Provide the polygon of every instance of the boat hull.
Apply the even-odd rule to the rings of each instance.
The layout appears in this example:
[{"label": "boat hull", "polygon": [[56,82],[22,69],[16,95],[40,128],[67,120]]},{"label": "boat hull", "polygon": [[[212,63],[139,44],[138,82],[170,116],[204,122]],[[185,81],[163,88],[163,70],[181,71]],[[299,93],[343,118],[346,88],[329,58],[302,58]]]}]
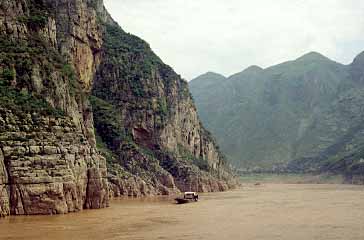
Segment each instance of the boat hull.
[{"label": "boat hull", "polygon": [[176,203],[178,204],[182,204],[194,202],[197,200],[191,199],[179,198],[175,198]]}]

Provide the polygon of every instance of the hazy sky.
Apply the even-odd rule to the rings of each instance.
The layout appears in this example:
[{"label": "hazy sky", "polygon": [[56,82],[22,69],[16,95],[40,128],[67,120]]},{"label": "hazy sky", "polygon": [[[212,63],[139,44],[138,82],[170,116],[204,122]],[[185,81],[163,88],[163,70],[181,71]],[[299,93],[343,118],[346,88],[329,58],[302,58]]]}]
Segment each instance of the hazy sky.
[{"label": "hazy sky", "polygon": [[104,0],[106,6],[113,17],[126,31],[134,34],[149,42],[152,48],[162,59],[166,63],[173,67],[181,75],[188,80],[208,71],[212,71],[228,75],[238,72],[251,65],[257,65],[265,67],[298,57],[309,51],[317,51],[332,59],[346,64],[351,62],[356,55],[364,50],[364,0],[359,0]]}]

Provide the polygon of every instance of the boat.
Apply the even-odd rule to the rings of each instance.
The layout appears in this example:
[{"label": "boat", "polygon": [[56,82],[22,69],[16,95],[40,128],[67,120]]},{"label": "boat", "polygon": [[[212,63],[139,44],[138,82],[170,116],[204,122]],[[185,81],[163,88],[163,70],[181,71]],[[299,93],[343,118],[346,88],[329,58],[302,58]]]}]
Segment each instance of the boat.
[{"label": "boat", "polygon": [[183,196],[184,197],[179,197],[175,198],[176,203],[179,204],[183,204],[193,202],[197,202],[198,200],[198,194],[195,192],[185,192]]}]

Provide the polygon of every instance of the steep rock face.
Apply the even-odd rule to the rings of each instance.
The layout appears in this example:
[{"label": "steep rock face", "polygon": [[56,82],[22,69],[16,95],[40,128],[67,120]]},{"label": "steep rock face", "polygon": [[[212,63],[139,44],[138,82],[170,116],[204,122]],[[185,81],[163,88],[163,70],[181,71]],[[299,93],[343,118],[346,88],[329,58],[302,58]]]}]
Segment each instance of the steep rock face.
[{"label": "steep rock face", "polygon": [[[222,156],[210,135],[201,125],[192,99],[189,92],[187,83],[183,80],[168,66],[163,63],[151,50],[148,44],[136,37],[125,32],[110,18],[106,20],[102,61],[95,80],[92,103],[94,107],[95,124],[97,132],[100,136],[100,141],[105,142],[107,148],[113,152],[109,162],[121,166],[122,170],[139,177],[132,179],[143,179],[148,187],[138,184],[139,188],[148,189],[147,192],[159,194],[167,194],[181,190],[217,191],[229,189],[227,182],[231,179]],[[109,178],[115,193],[124,192],[122,185],[129,184],[130,178],[125,178],[120,185],[117,174],[114,174]]]},{"label": "steep rock face", "polygon": [[91,1],[75,0],[70,1],[30,0],[5,0],[0,2],[0,49],[0,91],[0,118],[2,125],[0,133],[1,142],[0,173],[0,211],[1,215],[16,214],[42,214],[65,213],[79,210],[83,208],[100,208],[108,205],[108,189],[106,177],[106,161],[96,150],[92,113],[87,96],[91,90],[93,77],[100,58],[99,54],[102,42],[101,33],[97,24],[96,10]]},{"label": "steep rock face", "polygon": [[84,144],[87,140],[83,134],[73,123],[70,118],[43,116],[36,114],[14,114],[10,110],[0,109],[0,120],[3,124],[1,128],[1,149],[3,162],[8,176],[4,175],[9,189],[11,214],[48,214],[74,212],[80,210],[84,207],[89,208],[99,208],[107,204],[107,197],[106,166],[105,162],[90,145]]}]

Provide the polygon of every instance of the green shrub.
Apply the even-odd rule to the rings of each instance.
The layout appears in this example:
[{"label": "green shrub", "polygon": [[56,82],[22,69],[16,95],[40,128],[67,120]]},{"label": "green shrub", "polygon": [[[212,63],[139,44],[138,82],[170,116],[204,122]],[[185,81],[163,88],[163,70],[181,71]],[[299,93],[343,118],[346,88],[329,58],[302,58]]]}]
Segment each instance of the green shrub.
[{"label": "green shrub", "polygon": [[157,68],[162,61],[151,51],[150,47],[146,42],[139,38],[122,30],[119,26],[112,24],[105,24],[104,47],[106,53],[108,57],[107,61],[122,73],[123,79],[127,84],[135,97],[142,97],[146,98],[149,97],[147,93],[148,89],[145,88],[145,79],[148,79],[152,77],[152,70]]},{"label": "green shrub", "polygon": [[44,28],[47,25],[49,16],[49,12],[50,12],[48,8],[44,3],[43,1],[39,0],[28,0],[29,11],[29,15],[25,16],[19,16],[17,20],[22,23],[26,24],[32,29],[36,30],[40,28]]},{"label": "green shrub", "polygon": [[68,79],[70,91],[71,95],[76,96],[74,95],[79,94],[82,98],[84,94],[78,81],[76,75],[74,68],[69,64],[64,64],[62,68],[61,72],[64,78],[66,78],[67,81]]},{"label": "green shrub", "polygon": [[57,117],[61,117],[65,115],[63,111],[59,109],[54,108],[48,103],[44,100],[38,97],[34,96],[30,94],[26,91],[20,91],[15,89],[8,86],[0,86],[0,106],[6,108],[13,110],[14,112],[23,113],[21,112],[30,113],[35,112],[47,115],[52,115]]},{"label": "green shrub", "polygon": [[98,4],[98,0],[90,0],[92,1],[88,1],[88,7],[90,7],[96,10],[97,10]]},{"label": "green shrub", "polygon": [[108,164],[116,163],[117,162],[117,158],[116,156],[108,147],[103,141],[101,136],[97,134],[97,132],[95,133],[96,139],[96,144],[97,148],[105,158]]},{"label": "green shrub", "polygon": [[158,102],[158,113],[162,115],[164,117],[168,115],[168,109],[166,97],[162,97]]},{"label": "green shrub", "polygon": [[179,144],[178,144],[177,148],[178,148],[179,157],[178,158],[182,160],[187,161],[195,165],[200,169],[206,171],[210,171],[210,167],[207,161],[208,160],[202,159],[204,158],[194,156],[192,153],[183,146]]},{"label": "green shrub", "polygon": [[75,80],[76,76],[75,78],[75,73],[73,67],[69,64],[65,64],[62,69],[62,72],[64,76],[71,80],[71,79],[74,80]]},{"label": "green shrub", "polygon": [[15,77],[15,71],[12,69],[7,68],[3,69],[3,71],[1,75],[0,80],[3,80],[5,83],[8,82],[12,81]]},{"label": "green shrub", "polygon": [[37,26],[43,27],[47,24],[48,20],[48,16],[46,15],[36,15],[34,16],[30,16],[28,22],[29,20],[30,24]]},{"label": "green shrub", "polygon": [[111,149],[115,148],[115,143],[119,143],[127,139],[127,134],[124,128],[121,123],[122,119],[120,114],[115,109],[113,105],[101,99],[91,95],[89,99],[92,105],[94,117],[94,122],[97,133],[101,138],[104,143]]}]

